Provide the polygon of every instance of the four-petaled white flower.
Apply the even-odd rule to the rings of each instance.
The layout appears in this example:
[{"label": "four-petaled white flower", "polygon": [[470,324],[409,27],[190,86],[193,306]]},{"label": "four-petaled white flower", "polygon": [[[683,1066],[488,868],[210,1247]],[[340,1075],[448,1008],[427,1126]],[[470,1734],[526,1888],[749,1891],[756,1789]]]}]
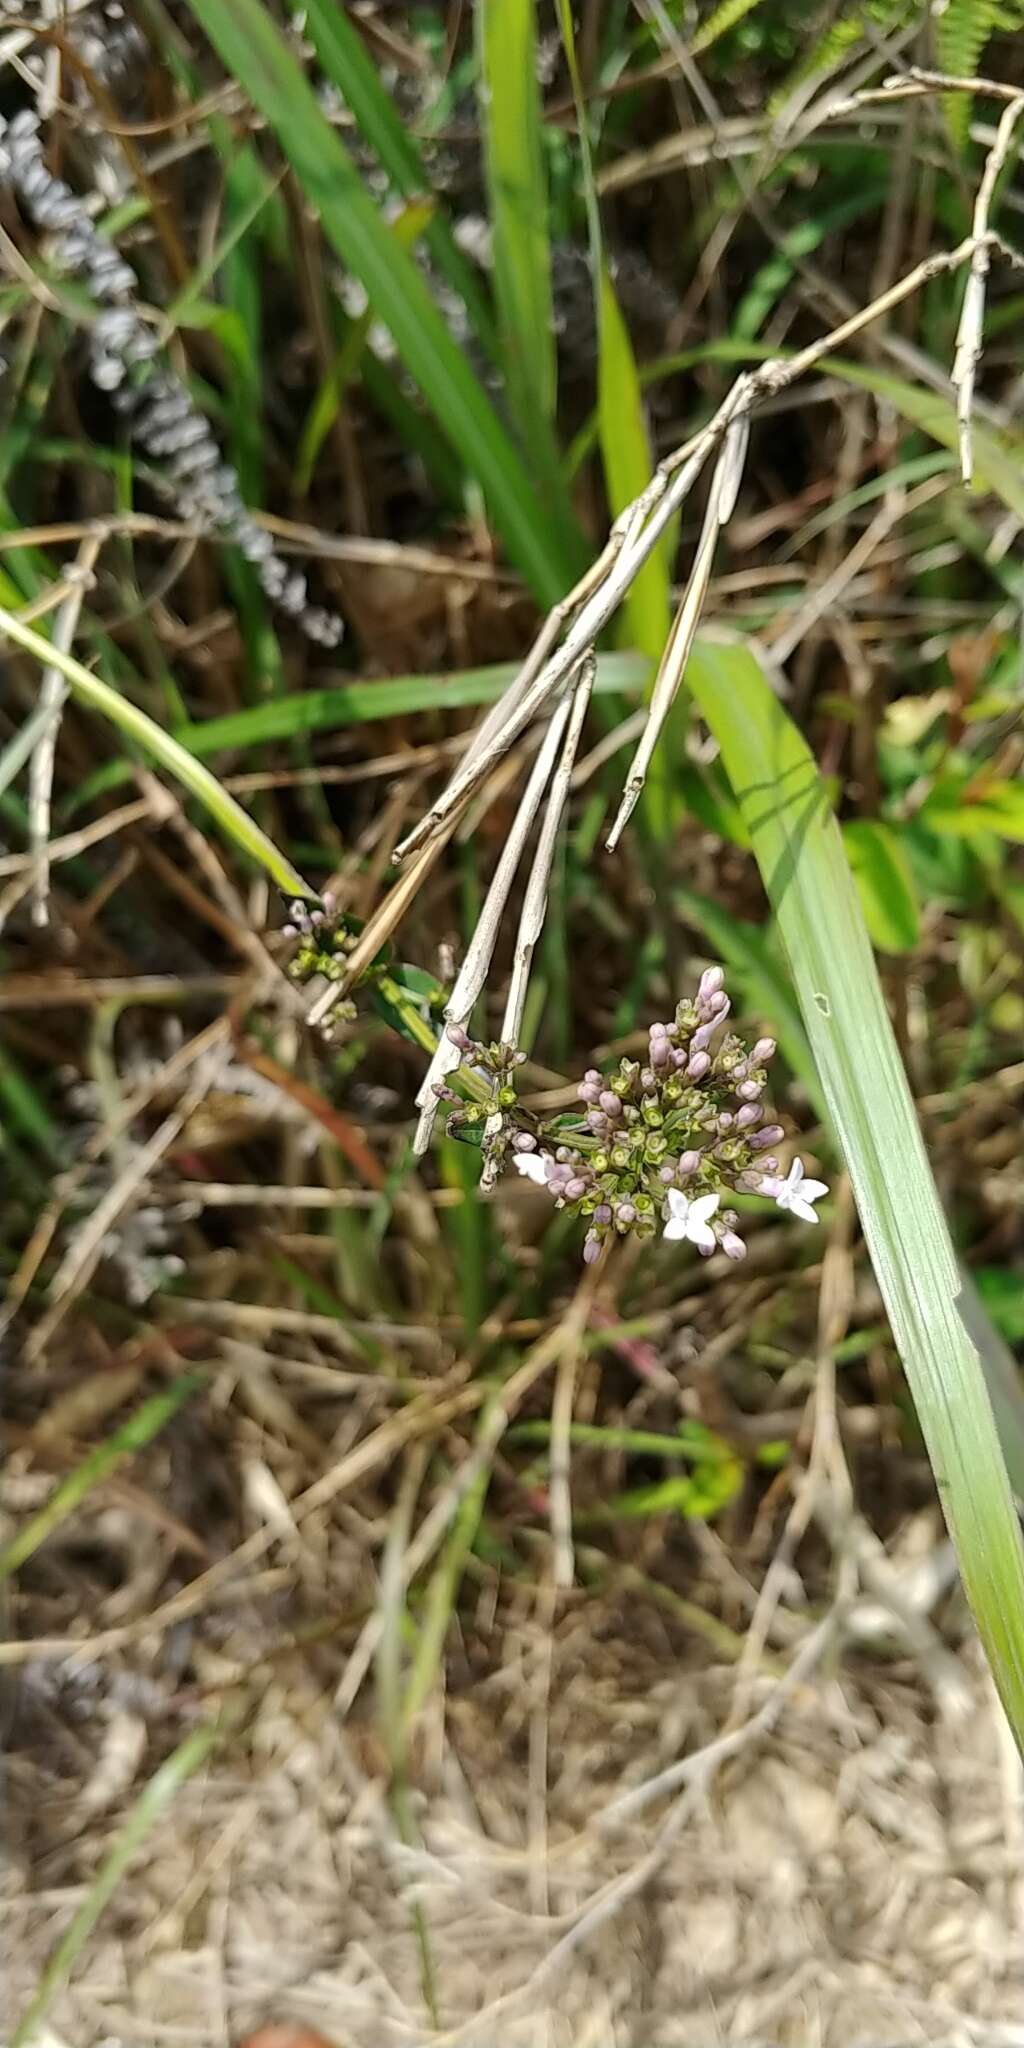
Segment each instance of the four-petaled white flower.
[{"label": "four-petaled white flower", "polygon": [[546,1185],[554,1162],[549,1154],[534,1152],[519,1152],[514,1155],[513,1162],[518,1172],[529,1180],[540,1186]]},{"label": "four-petaled white flower", "polygon": [[807,1177],[801,1160],[794,1158],[786,1180],[775,1183],[772,1190],[777,1206],[812,1224],[820,1220],[813,1206],[815,1202],[828,1193],[828,1185]]},{"label": "four-petaled white flower", "polygon": [[670,1189],[667,1196],[669,1218],[664,1227],[664,1238],[669,1239],[686,1239],[703,1250],[714,1250],[716,1240],[708,1220],[718,1208],[719,1194],[715,1193],[691,1199],[677,1189]]}]

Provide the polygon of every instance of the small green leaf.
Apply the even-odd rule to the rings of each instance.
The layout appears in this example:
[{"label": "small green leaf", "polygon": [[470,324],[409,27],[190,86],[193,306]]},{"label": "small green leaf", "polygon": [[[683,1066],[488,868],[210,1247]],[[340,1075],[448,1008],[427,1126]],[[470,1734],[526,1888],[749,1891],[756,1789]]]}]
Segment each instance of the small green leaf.
[{"label": "small green leaf", "polygon": [[1015,842],[1024,842],[1024,784],[1001,781],[963,785],[956,793],[948,789],[936,790],[921,809],[920,817],[933,831],[970,839],[989,834]]},{"label": "small green leaf", "polygon": [[868,931],[874,945],[881,951],[895,954],[912,951],[920,937],[919,901],[911,867],[898,835],[891,827],[875,821],[855,820],[843,825],[843,840],[857,886]]}]

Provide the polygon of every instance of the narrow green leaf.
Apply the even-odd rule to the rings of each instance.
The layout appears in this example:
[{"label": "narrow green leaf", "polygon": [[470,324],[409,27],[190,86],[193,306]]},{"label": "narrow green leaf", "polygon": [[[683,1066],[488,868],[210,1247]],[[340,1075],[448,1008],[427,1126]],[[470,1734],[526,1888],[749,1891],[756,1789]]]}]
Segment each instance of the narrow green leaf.
[{"label": "narrow green leaf", "polygon": [[898,834],[891,827],[875,821],[855,820],[843,825],[842,832],[847,855],[856,882],[868,932],[874,946],[885,953],[911,952],[920,937],[919,899],[913,873]]},{"label": "narrow green leaf", "polygon": [[81,1504],[90,1492],[128,1458],[149,1443],[204,1381],[194,1374],[176,1379],[167,1389],[144,1403],[121,1427],[82,1460],[55,1489],[43,1508],[29,1519],[0,1553],[0,1583],[17,1570]]},{"label": "narrow green leaf", "polygon": [[[299,497],[308,492],[317,459],[327,435],[339,415],[346,390],[358,373],[373,319],[368,305],[362,314],[352,320],[327,374],[313,401],[300,435],[294,475],[294,490]],[[418,201],[405,207],[389,229],[404,248],[412,248],[431,219],[431,202]]]},{"label": "narrow green leaf", "polygon": [[189,1778],[198,1770],[240,1717],[237,1707],[214,1722],[205,1723],[192,1731],[161,1765],[140,1794],[67,1929],[45,1967],[37,1991],[13,2033],[9,2048],[31,2048],[54,2000],[71,1975],[76,1962],[117,1889],[152,1830]]},{"label": "narrow green leaf", "polygon": [[[497,700],[517,672],[516,664],[500,664],[444,676],[408,676],[347,684],[320,690],[308,690],[178,728],[172,743],[198,759],[223,751],[244,751],[272,740],[289,739],[316,731],[339,731],[348,725],[477,706]],[[640,655],[611,653],[599,656],[596,686],[598,694],[639,693],[650,676],[650,664]],[[109,764],[88,780],[77,795],[79,803],[124,781],[128,771],[124,763]]]},{"label": "narrow green leaf", "polygon": [[127,737],[135,741],[204,804],[217,824],[240,848],[267,870],[279,888],[288,895],[316,901],[316,894],[282,853],[194,755],[137,707],[13,615],[0,608],[0,638],[7,637],[45,667],[57,669],[77,697],[111,721]]},{"label": "narrow green leaf", "polygon": [[501,325],[502,352],[511,401],[528,446],[535,419],[553,420],[556,400],[556,358],[547,221],[548,200],[542,144],[535,27],[535,0],[478,0],[477,17],[483,143],[493,237],[495,287]]},{"label": "narrow green leaf", "polygon": [[[610,511],[614,519],[639,495],[651,479],[653,460],[638,373],[632,346],[606,266],[602,265],[599,292],[599,324],[598,411],[601,451]],[[671,620],[671,604],[668,541],[662,541],[633,581],[623,609],[627,641],[658,662],[665,645]]]},{"label": "narrow green leaf", "polygon": [[[572,86],[578,126],[583,194],[586,211],[598,333],[598,398],[597,421],[609,508],[614,519],[647,486],[654,464],[644,414],[641,383],[629,334],[620,311],[604,253],[602,227],[590,138],[588,109],[578,59],[570,0],[557,0],[558,18]],[[679,525],[675,521],[630,587],[623,606],[621,632],[625,643],[635,645],[658,664],[672,623],[669,569]],[[642,801],[659,839],[667,835],[675,807],[666,745],[661,747],[649,771]]]},{"label": "narrow green leaf", "polygon": [[[338,87],[368,143],[375,152],[397,191],[409,200],[431,195],[430,179],[411,132],[404,125],[392,97],[384,85],[358,31],[340,0],[305,0],[301,8],[305,32],[312,42],[325,75]],[[496,363],[499,356],[491,309],[476,271],[456,242],[449,222],[440,208],[434,206],[426,232],[426,242],[439,271],[463,301],[480,342]]]},{"label": "narrow green leaf", "polygon": [[[863,389],[891,404],[906,420],[955,455],[959,449],[958,428],[954,404],[942,394],[847,359],[830,356],[825,359],[828,375]],[[1024,520],[1024,436],[977,419],[973,427],[975,458],[974,490],[992,492]],[[771,356],[786,357],[787,351],[730,339],[661,357],[645,365],[639,375],[643,389],[709,361],[739,364],[762,361]],[[596,412],[577,433],[566,461],[572,475],[598,439],[599,419]]]},{"label": "narrow green leaf", "polygon": [[324,115],[308,82],[262,0],[189,0],[192,10],[224,61],[273,128],[309,200],[317,209],[330,242],[364,287],[373,310],[389,329],[406,365],[471,474],[476,477],[511,556],[544,606],[555,603],[572,581],[574,569],[567,537],[534,487],[521,460],[439,312],[415,263],[396,243],[342,141]]},{"label": "narrow green leaf", "polygon": [[776,915],[830,1114],[847,1162],[866,1241],[919,1417],[968,1596],[1017,1743],[1024,1741],[1024,1551],[973,1322],[884,1003],[857,895],[839,832],[813,758],[747,649],[716,645],[691,669],[690,688],[720,748],[736,794],[744,809],[765,887]]}]

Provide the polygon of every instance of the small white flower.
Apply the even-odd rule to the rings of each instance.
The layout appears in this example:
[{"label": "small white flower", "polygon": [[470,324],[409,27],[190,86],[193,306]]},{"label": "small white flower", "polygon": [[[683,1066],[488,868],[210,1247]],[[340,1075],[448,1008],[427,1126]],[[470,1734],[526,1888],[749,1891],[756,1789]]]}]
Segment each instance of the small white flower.
[{"label": "small white flower", "polygon": [[772,1190],[776,1202],[780,1209],[791,1212],[802,1220],[813,1224],[820,1220],[813,1206],[815,1202],[828,1193],[828,1185],[806,1177],[804,1167],[800,1159],[793,1159],[786,1180],[775,1183]]},{"label": "small white flower", "polygon": [[519,1173],[529,1180],[540,1186],[546,1185],[554,1162],[549,1154],[533,1152],[519,1152],[514,1155],[513,1163]]},{"label": "small white flower", "polygon": [[677,1189],[670,1189],[667,1196],[669,1218],[664,1227],[664,1237],[671,1240],[685,1239],[704,1250],[714,1250],[716,1240],[708,1220],[718,1208],[720,1194],[716,1193],[691,1199]]}]

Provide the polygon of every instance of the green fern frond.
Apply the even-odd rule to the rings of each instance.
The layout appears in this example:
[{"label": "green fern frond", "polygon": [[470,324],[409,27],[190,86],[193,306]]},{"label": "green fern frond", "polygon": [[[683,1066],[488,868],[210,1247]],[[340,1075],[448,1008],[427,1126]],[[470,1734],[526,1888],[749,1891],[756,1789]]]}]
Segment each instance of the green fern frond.
[{"label": "green fern frond", "polygon": [[695,56],[710,48],[716,41],[736,26],[751,12],[762,4],[762,0],[721,0],[719,4],[705,22],[700,25],[695,34],[691,46],[691,54]]},{"label": "green fern frond", "polygon": [[[939,68],[950,76],[975,78],[978,74],[984,51],[1004,12],[994,0],[947,0],[947,6],[935,18],[935,45]],[[946,112],[952,134],[961,151],[967,144],[973,101],[969,94],[959,93],[946,96]]]},{"label": "green fern frond", "polygon": [[773,99],[771,111],[776,113],[797,90],[811,80],[831,74],[840,69],[866,39],[868,22],[881,37],[890,34],[904,24],[908,18],[919,12],[920,0],[864,0],[864,4],[855,7],[833,22],[794,67]]}]

